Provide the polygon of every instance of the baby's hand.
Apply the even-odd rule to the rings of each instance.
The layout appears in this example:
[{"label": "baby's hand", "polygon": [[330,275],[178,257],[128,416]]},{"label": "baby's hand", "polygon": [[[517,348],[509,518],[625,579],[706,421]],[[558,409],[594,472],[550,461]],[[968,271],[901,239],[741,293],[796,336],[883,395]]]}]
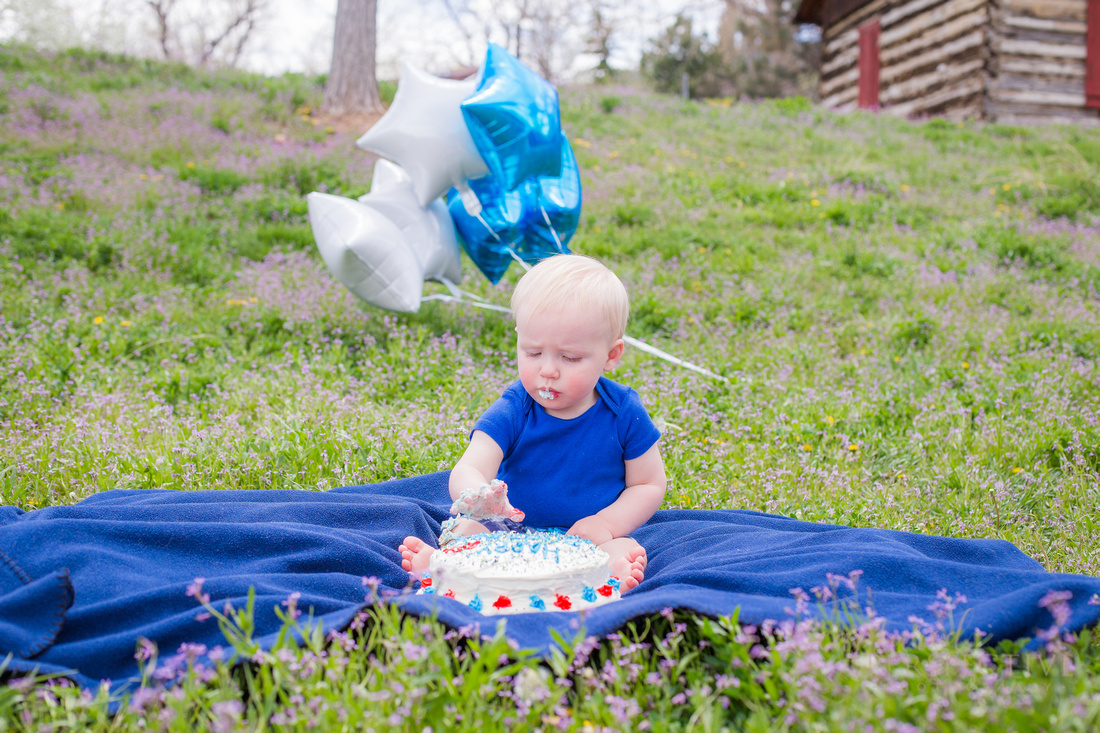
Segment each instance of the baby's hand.
[{"label": "baby's hand", "polygon": [[601,545],[613,539],[614,535],[608,523],[603,519],[595,515],[592,515],[581,519],[574,523],[566,534],[575,535],[589,540],[597,545]]},{"label": "baby's hand", "polygon": [[525,516],[523,512],[511,506],[507,497],[507,485],[503,482],[495,479],[489,484],[483,484],[477,488],[467,488],[462,490],[458,499],[452,504],[451,513],[457,515],[463,515],[476,520],[481,519],[506,518],[518,522],[522,522]]}]

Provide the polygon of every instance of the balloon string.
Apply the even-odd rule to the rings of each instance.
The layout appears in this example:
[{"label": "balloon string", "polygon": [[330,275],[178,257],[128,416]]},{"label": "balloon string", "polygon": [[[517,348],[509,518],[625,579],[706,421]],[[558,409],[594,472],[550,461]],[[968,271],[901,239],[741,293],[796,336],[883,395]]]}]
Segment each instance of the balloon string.
[{"label": "balloon string", "polygon": [[524,261],[513,248],[509,247],[508,246],[507,250],[514,260],[518,263],[523,267],[525,271],[531,269],[531,265]]},{"label": "balloon string", "polygon": [[[623,339],[628,344],[654,356],[703,375],[727,383],[729,379],[697,365],[670,354],[647,343],[627,335]],[[455,295],[436,294],[422,297],[421,302],[432,300],[444,302],[460,303],[508,314],[512,313],[510,308],[486,302],[475,295],[461,290],[444,280],[440,280],[450,287]],[[468,300],[464,295],[477,300]]]},{"label": "balloon string", "polygon": [[[436,301],[454,303],[464,303],[472,306],[504,313],[511,313],[511,309],[491,303],[477,300],[469,300],[461,296],[455,296],[443,294],[434,294],[421,297],[421,302],[432,301]],[[464,293],[464,295],[473,295],[468,293]]]},{"label": "balloon string", "polygon": [[480,223],[484,226],[495,239],[498,243],[503,241],[499,235],[497,234],[483,217],[479,211],[475,216]]},{"label": "balloon string", "polygon": [[712,378],[728,383],[729,379],[704,368],[669,354],[660,349],[627,335],[623,337],[625,342],[641,350],[675,364]]},{"label": "balloon string", "polygon": [[539,207],[545,221],[553,237],[559,253],[565,253],[564,246],[559,237],[544,207],[540,203]]}]

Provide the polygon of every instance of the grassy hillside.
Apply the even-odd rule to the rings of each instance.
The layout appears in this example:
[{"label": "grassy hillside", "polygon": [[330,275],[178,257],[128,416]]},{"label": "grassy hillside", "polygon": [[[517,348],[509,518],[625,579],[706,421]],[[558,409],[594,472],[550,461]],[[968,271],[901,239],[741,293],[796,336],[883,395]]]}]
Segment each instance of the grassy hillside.
[{"label": "grassy hillside", "polygon": [[[572,249],[598,257],[618,272],[632,294],[630,334],[727,376],[727,385],[632,351],[615,376],[636,388],[665,429],[663,449],[670,479],[666,507],[753,508],[813,521],[1012,541],[1051,571],[1100,574],[1100,134],[1072,128],[1016,128],[824,112],[799,98],[754,104],[691,103],[626,87],[561,89],[562,119],[582,167],[585,209]],[[364,307],[327,274],[314,248],[303,196],[313,190],[354,197],[368,191],[374,158],[312,115],[322,92],[315,79],[218,73],[84,52],[47,56],[0,46],[0,503],[30,508],[69,503],[110,488],[328,488],[449,468],[461,451],[469,425],[514,376],[513,332],[500,315],[433,302],[409,317]],[[282,676],[290,662],[273,657],[258,668],[267,686],[242,697],[240,672],[188,679],[179,698],[162,694],[120,714],[114,725],[138,729],[158,714],[170,725],[305,725],[311,693],[358,725],[378,726],[410,705],[458,706],[471,724],[504,727],[514,702],[478,690],[512,691],[522,678],[546,693],[530,698],[528,724],[633,728],[646,718],[654,729],[785,726],[794,729],[1085,729],[1100,723],[1099,649],[1088,634],[1048,656],[1018,658],[947,640],[906,647],[816,627],[782,658],[751,658],[735,623],[659,617],[635,630],[648,650],[611,640],[545,676],[532,661],[494,667],[454,654],[441,626],[411,624],[384,609],[374,612],[348,667],[325,660],[316,678]],[[101,702],[40,685],[0,690],[0,726],[111,724]],[[465,681],[391,691],[372,705],[357,697],[355,673],[373,695],[386,681],[369,673],[369,655],[403,674],[452,663]],[[505,304],[518,272],[492,287],[467,260],[465,288]],[[597,674],[604,663],[649,665],[628,679]],[[384,643],[384,631],[431,651],[426,658]],[[393,725],[415,729],[407,711]]]}]

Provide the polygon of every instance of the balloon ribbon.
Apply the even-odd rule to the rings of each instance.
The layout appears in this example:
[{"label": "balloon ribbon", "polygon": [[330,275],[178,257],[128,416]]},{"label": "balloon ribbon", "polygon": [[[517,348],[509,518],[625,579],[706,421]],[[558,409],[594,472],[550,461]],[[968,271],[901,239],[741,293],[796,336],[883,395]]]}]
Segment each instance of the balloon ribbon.
[{"label": "balloon ribbon", "polygon": [[[435,294],[422,297],[422,302],[430,300],[453,303],[462,303],[481,308],[509,314],[513,311],[509,308],[488,302],[476,295],[459,289],[455,284],[444,279],[439,279],[450,291],[451,295]],[[673,355],[638,339],[625,335],[623,340],[632,346],[659,358],[717,380],[728,383],[730,379]],[[527,269],[531,268],[513,252],[513,256]]]}]

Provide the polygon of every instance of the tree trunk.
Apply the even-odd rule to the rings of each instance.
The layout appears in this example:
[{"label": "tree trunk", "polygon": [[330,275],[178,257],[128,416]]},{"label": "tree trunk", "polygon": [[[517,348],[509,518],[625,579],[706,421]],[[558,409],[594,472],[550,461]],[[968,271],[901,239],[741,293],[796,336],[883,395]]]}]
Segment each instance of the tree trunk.
[{"label": "tree trunk", "polygon": [[338,0],[334,37],[333,57],[323,99],[323,112],[335,115],[354,113],[379,114],[383,109],[378,89],[375,67],[377,0]]}]

